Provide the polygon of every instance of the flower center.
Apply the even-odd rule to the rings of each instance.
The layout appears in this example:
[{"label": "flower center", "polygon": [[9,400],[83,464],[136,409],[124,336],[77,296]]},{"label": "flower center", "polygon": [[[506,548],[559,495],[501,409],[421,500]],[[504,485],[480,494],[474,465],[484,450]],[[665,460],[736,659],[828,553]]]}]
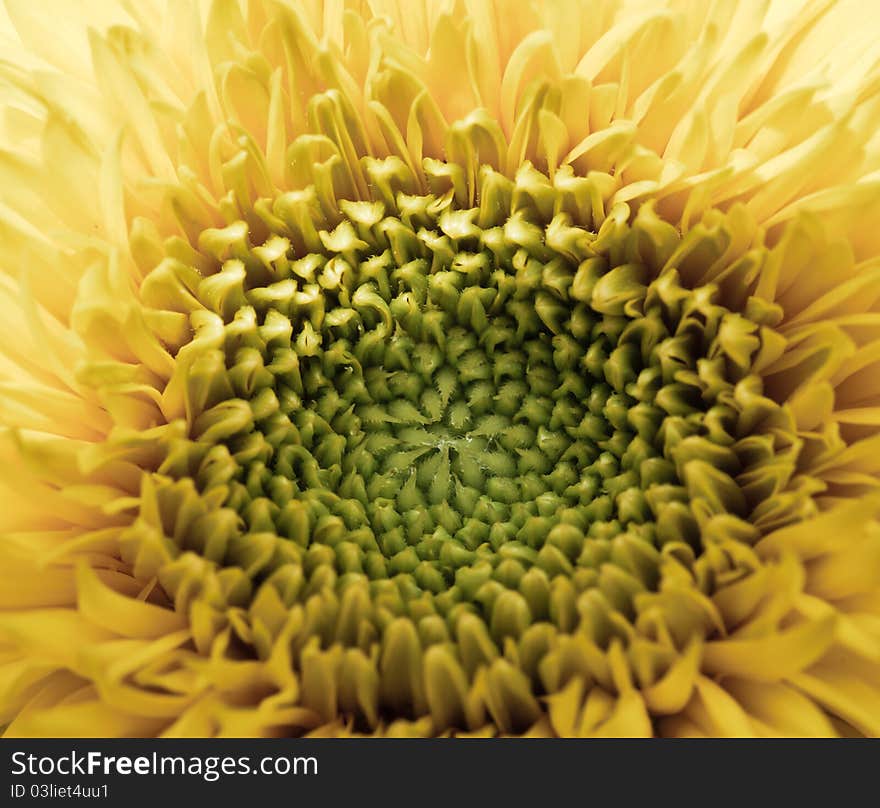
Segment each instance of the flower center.
[{"label": "flower center", "polygon": [[[519,643],[519,667],[536,691],[553,691],[540,672],[546,630],[587,633],[599,647],[638,632],[679,643],[711,630],[711,617],[695,599],[749,572],[748,546],[770,529],[800,519],[814,506],[796,474],[799,445],[789,413],[763,394],[759,370],[774,341],[772,308],[750,299],[731,309],[722,304],[724,280],[688,289],[666,226],[646,209],[631,223],[610,218],[595,233],[566,194],[526,173],[525,191],[497,191],[507,180],[486,171],[479,207],[465,208],[449,193],[339,203],[343,217],[324,227],[309,192],[286,194],[258,219],[204,232],[198,242],[208,270],[167,258],[144,283],[146,297],[173,288],[193,300],[195,337],[177,359],[190,425],[171,445],[148,493],[153,500],[127,535],[128,554],[142,574],[156,574],[172,597],[247,607],[268,581],[289,608],[303,603],[319,642],[396,653],[402,633],[422,646],[453,641],[469,674],[502,652],[508,639]],[[392,714],[420,714],[419,694],[398,688],[385,699]],[[697,584],[692,593],[676,595],[663,581],[680,574]],[[204,571],[206,562],[225,576],[210,592]],[[391,640],[388,627],[400,618],[418,632],[416,641],[399,626]],[[531,709],[520,704],[510,727],[532,720]],[[342,621],[345,603],[356,603],[355,614]]]}]

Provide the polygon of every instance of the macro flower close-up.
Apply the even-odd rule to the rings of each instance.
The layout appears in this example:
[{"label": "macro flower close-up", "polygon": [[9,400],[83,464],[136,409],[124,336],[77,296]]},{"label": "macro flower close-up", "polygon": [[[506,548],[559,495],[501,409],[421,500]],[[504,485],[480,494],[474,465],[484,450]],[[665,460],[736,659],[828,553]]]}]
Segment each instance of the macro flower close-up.
[{"label": "macro flower close-up", "polygon": [[0,724],[7,737],[496,737],[880,737],[880,5],[851,0],[6,0],[0,6]]}]

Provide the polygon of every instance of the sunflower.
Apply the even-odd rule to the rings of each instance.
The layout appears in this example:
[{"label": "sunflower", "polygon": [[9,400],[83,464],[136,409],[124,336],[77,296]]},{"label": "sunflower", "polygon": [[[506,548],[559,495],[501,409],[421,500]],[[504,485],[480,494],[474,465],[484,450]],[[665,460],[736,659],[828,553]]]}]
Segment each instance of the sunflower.
[{"label": "sunflower", "polygon": [[133,2],[6,0],[0,26],[0,716],[8,736],[880,736],[880,12],[862,3],[829,0],[624,2],[616,0],[288,0]]}]

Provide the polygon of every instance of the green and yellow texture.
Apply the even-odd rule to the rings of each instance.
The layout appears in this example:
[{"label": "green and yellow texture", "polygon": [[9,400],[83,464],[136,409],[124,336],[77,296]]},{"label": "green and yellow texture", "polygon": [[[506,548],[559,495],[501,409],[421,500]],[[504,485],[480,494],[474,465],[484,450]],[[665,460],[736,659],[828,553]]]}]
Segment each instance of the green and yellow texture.
[{"label": "green and yellow texture", "polygon": [[8,736],[450,735],[625,736],[880,735],[880,12],[864,2],[419,1],[7,2],[0,23],[0,717]]}]

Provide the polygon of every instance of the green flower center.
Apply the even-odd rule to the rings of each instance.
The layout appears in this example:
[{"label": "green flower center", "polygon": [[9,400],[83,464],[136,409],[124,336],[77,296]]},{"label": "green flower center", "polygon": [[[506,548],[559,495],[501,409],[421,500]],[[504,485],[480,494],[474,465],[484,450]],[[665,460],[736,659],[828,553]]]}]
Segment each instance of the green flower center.
[{"label": "green flower center", "polygon": [[[170,254],[144,282],[144,299],[189,301],[196,337],[177,357],[191,425],[171,444],[125,546],[137,572],[156,575],[178,604],[200,599],[217,609],[254,606],[264,585],[271,585],[286,608],[305,606],[304,630],[292,640],[297,666],[306,669],[312,646],[359,648],[379,678],[379,707],[388,718],[431,714],[439,727],[478,724],[466,705],[424,683],[422,653],[437,644],[467,680],[485,668],[494,682],[498,726],[522,730],[537,714],[536,696],[559,687],[560,666],[578,664],[560,637],[581,634],[601,648],[641,635],[649,642],[679,645],[712,631],[712,619],[699,599],[752,569],[748,548],[761,534],[813,512],[809,492],[797,477],[798,442],[790,414],[764,394],[758,367],[774,345],[776,310],[746,296],[736,274],[690,288],[691,267],[703,258],[682,250],[681,237],[645,208],[632,222],[610,215],[599,228],[589,208],[590,182],[558,173],[555,184],[526,166],[514,182],[484,170],[478,206],[466,207],[456,193],[392,193],[388,162],[376,162],[373,202],[342,202],[335,220],[322,211],[314,191],[294,192],[254,208],[252,218],[201,234],[198,260]],[[339,702],[360,724],[375,726],[378,715],[343,687]],[[272,645],[255,631],[239,635],[263,657]],[[219,571],[213,590],[205,581],[204,563]]]}]

